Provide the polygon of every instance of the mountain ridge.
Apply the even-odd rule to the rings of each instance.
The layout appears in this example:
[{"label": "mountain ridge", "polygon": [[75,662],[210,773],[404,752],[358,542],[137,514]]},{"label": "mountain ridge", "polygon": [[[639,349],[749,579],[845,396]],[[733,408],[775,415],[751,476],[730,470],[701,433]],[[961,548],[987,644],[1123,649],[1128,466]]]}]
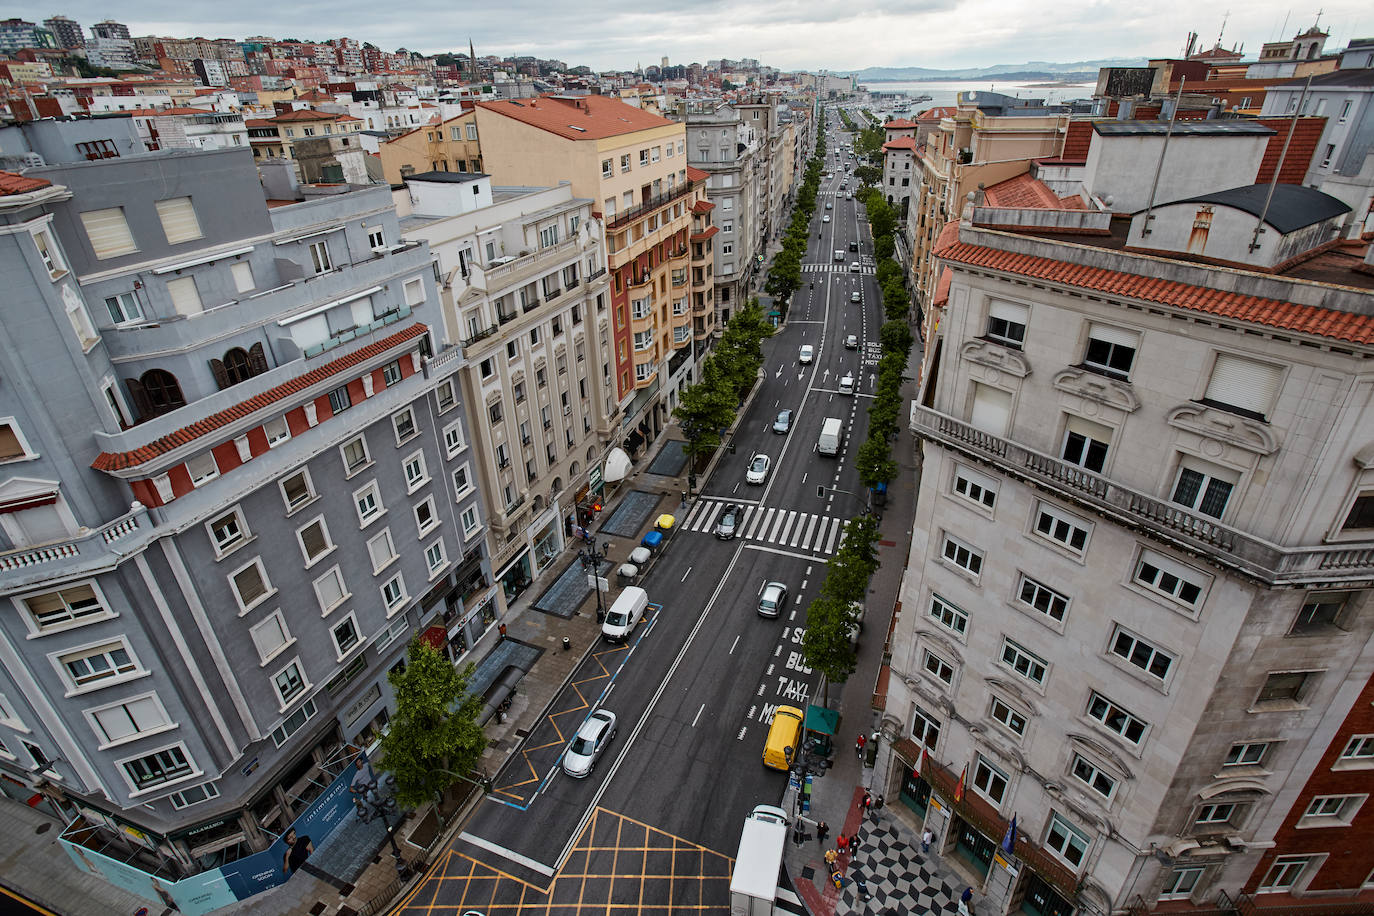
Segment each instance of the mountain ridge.
[{"label": "mountain ridge", "polygon": [[917,67],[870,67],[850,73],[860,81],[933,81],[987,77],[1015,77],[1019,79],[1057,79],[1089,73],[1094,77],[1100,67],[1143,67],[1148,62],[1143,58],[1117,58],[1060,63],[1040,61],[1032,61],[1016,64],[1000,64],[978,68],[940,69]]}]

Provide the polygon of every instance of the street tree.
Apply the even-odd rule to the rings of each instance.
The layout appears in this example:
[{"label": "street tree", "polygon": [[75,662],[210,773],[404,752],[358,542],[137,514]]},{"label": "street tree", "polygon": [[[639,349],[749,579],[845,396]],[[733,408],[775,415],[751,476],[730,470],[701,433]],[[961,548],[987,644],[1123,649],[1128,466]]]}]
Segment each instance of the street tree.
[{"label": "street tree", "polygon": [[870,436],[857,450],[855,464],[860,480],[865,487],[872,488],[880,484],[890,483],[897,475],[898,467],[891,455],[891,447],[885,438]]},{"label": "street tree", "polygon": [[874,165],[861,165],[854,168],[854,177],[864,184],[870,187],[882,183],[883,177],[883,170]]},{"label": "street tree", "polygon": [[907,322],[903,320],[888,320],[880,327],[879,336],[881,349],[884,354],[893,352],[906,354],[910,352],[914,339],[911,329]]},{"label": "street tree", "polygon": [[[737,400],[733,385],[721,377],[714,356],[702,365],[702,382],[688,387],[681,394],[678,405],[673,412],[686,437],[684,451],[695,464],[700,458],[713,454],[721,443],[721,431],[726,429],[734,422]],[[709,369],[711,378],[706,377]]]},{"label": "street tree", "polygon": [[378,768],[395,776],[397,804],[410,809],[434,799],[476,766],[487,744],[484,729],[477,721],[483,705],[482,699],[467,691],[474,667],[471,663],[460,671],[434,648],[417,637],[409,645],[405,667],[387,674],[396,699],[396,708],[382,742]]},{"label": "street tree", "polygon": [[830,682],[843,683],[854,672],[857,662],[856,651],[850,637],[852,622],[848,603],[823,595],[812,602],[807,611],[807,622],[802,641],[802,653],[806,664],[824,675],[823,705],[829,706],[828,690]]}]

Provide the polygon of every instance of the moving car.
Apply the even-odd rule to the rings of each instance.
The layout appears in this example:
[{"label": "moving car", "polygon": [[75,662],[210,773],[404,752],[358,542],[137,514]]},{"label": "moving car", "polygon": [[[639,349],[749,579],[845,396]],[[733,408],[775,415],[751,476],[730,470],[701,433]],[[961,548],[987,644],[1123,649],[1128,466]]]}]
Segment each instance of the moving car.
[{"label": "moving car", "polygon": [[833,208],[833,203],[831,202],[826,202],[825,207],[826,210],[832,210]]},{"label": "moving car", "polygon": [[861,271],[861,266],[859,262],[851,262],[849,268],[850,272],[854,272],[857,273]]},{"label": "moving car", "polygon": [[789,706],[780,706],[775,711],[766,740],[763,756],[763,764],[772,769],[785,771],[789,769],[800,745],[803,730],[804,714],[800,708]]},{"label": "moving car", "polygon": [[860,292],[856,290],[851,293],[850,302],[853,303],[857,303],[861,302],[861,296]]},{"label": "moving car", "polygon": [[757,454],[752,457],[746,473],[746,482],[750,484],[763,484],[767,477],[771,463],[770,457],[765,454]]},{"label": "moving car", "polygon": [[828,223],[832,220],[829,214],[824,214],[823,217],[823,223]]},{"label": "moving car", "polygon": [[850,395],[854,394],[855,388],[855,381],[852,374],[847,373],[839,381],[838,388],[839,394],[846,394]]},{"label": "moving car", "polygon": [[844,347],[847,349],[857,349],[858,343],[857,335],[851,334],[846,336],[844,343]]},{"label": "moving car", "polygon": [[790,430],[790,426],[792,419],[792,409],[782,409],[779,412],[772,427],[773,432],[785,434]]},{"label": "moving car", "polygon": [[786,584],[776,581],[767,581],[760,594],[758,612],[761,616],[773,618],[779,617],[785,608],[788,597],[788,590]]},{"label": "moving car", "polygon": [[735,504],[728,504],[716,523],[715,536],[720,539],[727,540],[735,538],[741,512],[739,506]]},{"label": "moving car", "polygon": [[589,776],[597,760],[615,736],[617,719],[614,713],[604,709],[599,709],[591,714],[579,728],[563,757],[562,768],[567,775],[577,778]]},{"label": "moving car", "polygon": [[858,250],[858,241],[849,241],[848,246],[850,251],[857,252]]},{"label": "moving car", "polygon": [[799,353],[799,363],[808,364],[813,361],[814,353],[814,349],[812,345],[801,345]]}]

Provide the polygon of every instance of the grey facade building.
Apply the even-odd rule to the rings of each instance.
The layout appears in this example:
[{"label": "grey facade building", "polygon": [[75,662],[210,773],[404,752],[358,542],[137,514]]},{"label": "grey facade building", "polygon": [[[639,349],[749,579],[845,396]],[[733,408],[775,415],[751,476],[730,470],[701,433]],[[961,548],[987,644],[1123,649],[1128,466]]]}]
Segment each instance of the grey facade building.
[{"label": "grey facade building", "polygon": [[91,162],[71,158],[2,178],[0,265],[7,282],[6,323],[0,338],[0,434],[5,474],[0,476],[0,590],[10,610],[0,622],[0,767],[6,794],[34,793],[93,830],[140,839],[139,865],[174,881],[266,848],[329,780],[322,767],[375,740],[393,702],[386,676],[417,631],[463,632],[470,644],[494,621],[493,591],[477,493],[455,491],[451,471],[468,438],[457,349],[437,344],[442,320],[430,253],[423,243],[403,243],[387,187],[296,187],[282,174],[265,193],[249,151],[121,154]]},{"label": "grey facade building", "polygon": [[127,25],[111,20],[105,20],[94,24],[90,28],[92,35],[97,38],[112,39],[131,41],[131,35]]},{"label": "grey facade building", "polygon": [[58,15],[45,20],[43,24],[54,36],[59,47],[64,49],[85,47],[85,39],[82,27],[78,22],[67,17]]}]

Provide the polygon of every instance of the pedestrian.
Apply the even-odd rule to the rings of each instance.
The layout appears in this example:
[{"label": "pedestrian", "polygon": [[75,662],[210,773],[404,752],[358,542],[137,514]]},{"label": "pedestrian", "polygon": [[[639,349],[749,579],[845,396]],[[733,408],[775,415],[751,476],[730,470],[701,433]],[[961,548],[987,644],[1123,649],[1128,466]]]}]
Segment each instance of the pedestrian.
[{"label": "pedestrian", "polygon": [[824,858],[827,866],[833,869],[838,858],[838,852],[834,849],[830,849],[826,851]]},{"label": "pedestrian", "polygon": [[974,910],[972,899],[972,891],[971,887],[966,887],[961,896],[958,906],[958,913],[962,916],[973,916]]},{"label": "pedestrian", "polygon": [[801,846],[805,839],[805,833],[803,825],[801,821],[797,820],[794,825],[793,840],[796,845]]},{"label": "pedestrian", "polygon": [[921,840],[923,853],[928,853],[930,846],[933,841],[933,833],[928,827],[922,835],[922,839]]},{"label": "pedestrian", "polygon": [[816,834],[818,841],[822,844],[824,844],[829,834],[829,828],[827,823],[823,820],[818,822],[816,829]]},{"label": "pedestrian", "polygon": [[848,850],[848,837],[841,833],[837,837],[837,849],[840,854],[845,854]]},{"label": "pedestrian", "polygon": [[865,814],[867,814],[873,805],[873,798],[871,794],[868,790],[865,790],[862,797],[861,804]]},{"label": "pedestrian", "polygon": [[857,736],[855,744],[856,752],[857,757],[862,760],[866,742],[866,738],[862,733]]},{"label": "pedestrian", "polygon": [[507,627],[505,623],[501,623],[498,628],[500,640],[504,641],[507,636]]},{"label": "pedestrian", "polygon": [[856,854],[859,848],[860,840],[857,832],[849,837],[848,844],[851,855]]},{"label": "pedestrian", "polygon": [[885,796],[880,794],[877,797],[874,803],[874,809],[880,810],[884,807],[885,803]]},{"label": "pedestrian", "polygon": [[871,900],[872,896],[869,890],[865,879],[862,874],[858,870],[854,870],[851,874],[852,880],[858,893],[865,901]]}]

